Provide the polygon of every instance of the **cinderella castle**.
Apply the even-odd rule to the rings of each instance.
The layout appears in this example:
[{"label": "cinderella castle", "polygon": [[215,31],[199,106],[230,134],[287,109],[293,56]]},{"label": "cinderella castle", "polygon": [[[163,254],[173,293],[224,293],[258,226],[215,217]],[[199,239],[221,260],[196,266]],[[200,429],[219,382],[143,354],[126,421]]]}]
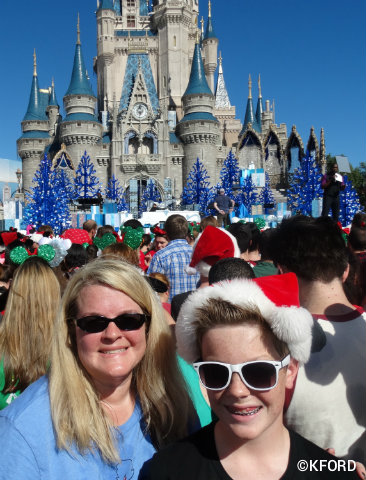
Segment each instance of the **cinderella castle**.
[{"label": "cinderella castle", "polygon": [[219,40],[215,33],[210,0],[208,18],[199,20],[199,0],[99,0],[96,16],[97,30],[97,54],[94,60],[94,68],[97,78],[97,93],[92,89],[84,63],[79,25],[78,21],[74,61],[70,58],[71,82],[63,97],[65,116],[61,116],[54,83],[49,88],[41,88],[38,81],[36,58],[34,54],[34,69],[28,107],[21,124],[22,134],[17,143],[18,153],[23,163],[23,189],[29,190],[41,157],[46,153],[51,157],[54,168],[62,168],[73,174],[85,150],[93,163],[100,181],[106,186],[113,173],[127,191],[130,198],[138,196],[149,178],[153,178],[163,200],[172,197],[179,198],[188,175],[197,158],[203,163],[210,177],[211,186],[216,184],[224,161],[230,150],[237,156],[240,168],[261,169],[268,173],[273,188],[286,187],[288,173],[308,149],[325,170],[325,146],[323,129],[318,140],[312,127],[306,146],[294,126],[288,134],[286,124],[275,124],[274,113],[269,101],[263,103],[259,78],[257,103],[254,107],[252,95],[252,83],[249,76],[249,91],[243,124],[236,116],[236,108],[231,104],[224,79],[222,58],[218,48]]}]

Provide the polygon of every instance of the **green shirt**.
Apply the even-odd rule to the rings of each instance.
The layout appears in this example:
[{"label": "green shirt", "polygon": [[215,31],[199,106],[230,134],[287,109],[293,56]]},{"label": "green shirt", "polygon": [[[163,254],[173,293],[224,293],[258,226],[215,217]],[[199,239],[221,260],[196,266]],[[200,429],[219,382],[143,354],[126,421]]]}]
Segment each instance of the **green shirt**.
[{"label": "green shirt", "polygon": [[4,409],[7,406],[16,398],[20,395],[21,391],[20,390],[14,391],[16,392],[5,393],[3,392],[5,385],[5,378],[3,362],[3,357],[0,362],[0,410]]}]

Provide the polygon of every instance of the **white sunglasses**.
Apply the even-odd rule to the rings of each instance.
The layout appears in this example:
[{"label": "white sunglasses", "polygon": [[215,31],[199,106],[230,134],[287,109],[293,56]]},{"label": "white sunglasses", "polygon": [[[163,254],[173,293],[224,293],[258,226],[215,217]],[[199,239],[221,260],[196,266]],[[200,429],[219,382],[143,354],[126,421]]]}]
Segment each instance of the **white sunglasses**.
[{"label": "white sunglasses", "polygon": [[263,360],[247,362],[235,365],[212,361],[196,362],[193,365],[199,376],[201,384],[207,389],[212,390],[223,390],[230,384],[233,373],[238,373],[243,383],[252,390],[261,391],[269,390],[275,388],[278,382],[278,374],[281,369],[289,365],[290,361],[290,355],[288,355],[281,361],[265,361]]}]

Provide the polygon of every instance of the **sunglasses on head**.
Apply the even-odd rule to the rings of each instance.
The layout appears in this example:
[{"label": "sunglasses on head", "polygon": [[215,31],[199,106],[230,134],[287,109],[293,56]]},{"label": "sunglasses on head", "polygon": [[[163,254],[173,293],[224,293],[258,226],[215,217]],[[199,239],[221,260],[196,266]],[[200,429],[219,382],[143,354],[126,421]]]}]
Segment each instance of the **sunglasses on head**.
[{"label": "sunglasses on head", "polygon": [[115,323],[117,327],[121,330],[126,331],[130,331],[137,330],[150,318],[147,314],[133,313],[124,313],[112,319],[103,316],[95,315],[88,316],[77,319],[76,323],[79,328],[88,333],[96,333],[104,331],[108,326],[110,322]]},{"label": "sunglasses on head", "polygon": [[223,390],[229,386],[233,373],[238,373],[243,383],[249,388],[253,390],[262,391],[269,390],[275,388],[278,382],[278,375],[279,371],[290,363],[290,355],[288,355],[281,361],[253,361],[235,365],[212,361],[200,362],[195,362],[193,365],[199,376],[201,384],[207,389],[212,390]]}]

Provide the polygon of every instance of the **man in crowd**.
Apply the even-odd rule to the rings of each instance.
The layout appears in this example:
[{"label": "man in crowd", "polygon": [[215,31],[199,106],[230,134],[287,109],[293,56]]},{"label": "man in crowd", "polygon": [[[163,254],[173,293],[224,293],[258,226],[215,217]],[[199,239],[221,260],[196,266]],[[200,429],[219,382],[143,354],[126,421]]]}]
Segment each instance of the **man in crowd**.
[{"label": "man in crowd", "polygon": [[189,230],[187,221],[182,215],[174,214],[167,218],[164,228],[169,242],[165,248],[156,252],[151,261],[147,274],[158,272],[166,275],[170,284],[169,302],[174,295],[195,289],[199,278],[199,274],[189,275],[185,270],[191,261],[192,247],[188,244],[186,239]]},{"label": "man in crowd", "polygon": [[90,219],[83,223],[83,230],[86,230],[91,240],[93,240],[96,234],[97,230],[97,224],[94,220]]},{"label": "man in crowd", "polygon": [[344,190],[345,186],[342,175],[340,175],[338,171],[338,166],[336,162],[331,167],[327,174],[322,177],[321,188],[324,190],[322,216],[327,217],[331,208],[332,212],[332,217],[337,223],[339,215],[340,191]]},{"label": "man in crowd", "polygon": [[344,457],[365,463],[366,425],[366,411],[365,407],[366,389],[366,314],[351,304],[344,293],[343,284],[349,270],[347,250],[339,228],[331,219],[322,217],[315,219],[302,216],[296,216],[282,222],[273,239],[273,259],[282,273],[293,272],[298,276],[300,304],[309,310],[314,319],[313,347],[309,362],[305,366],[300,368],[294,391],[288,393],[288,407],[285,418],[288,426],[322,448],[334,448],[337,456]]},{"label": "man in crowd", "polygon": [[214,207],[218,213],[217,215],[218,225],[220,227],[224,226],[225,227],[231,223],[229,215],[233,210],[235,202],[226,195],[225,194],[225,190],[222,188],[220,188],[219,193],[214,200]]}]

